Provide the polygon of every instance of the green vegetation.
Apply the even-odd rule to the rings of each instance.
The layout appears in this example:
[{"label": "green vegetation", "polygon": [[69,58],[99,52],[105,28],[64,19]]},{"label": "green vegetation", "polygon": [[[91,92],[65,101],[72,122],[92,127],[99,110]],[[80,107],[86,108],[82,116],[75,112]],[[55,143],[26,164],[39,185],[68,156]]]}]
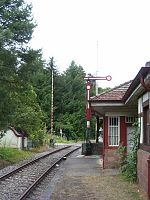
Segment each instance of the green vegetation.
[{"label": "green vegetation", "polygon": [[139,137],[138,124],[137,122],[133,124],[134,128],[134,131],[130,134],[132,134],[132,138],[131,138],[130,142],[132,146],[129,153],[127,154],[125,154],[125,148],[127,147],[123,147],[121,144],[118,150],[118,152],[120,159],[120,170],[122,174],[128,181],[135,182],[137,179],[137,153],[139,142]]},{"label": "green vegetation", "polygon": [[[86,123],[85,117],[86,97],[85,81],[82,79],[86,74],[82,66],[77,65],[73,60],[67,70],[60,74],[52,58],[48,61],[43,60],[42,55],[42,49],[35,50],[29,47],[29,43],[32,37],[32,34],[36,25],[32,16],[32,6],[23,0],[12,0],[10,1],[4,0],[0,2],[0,84],[0,131],[6,129],[11,126],[23,131],[28,135],[28,139],[32,140],[34,148],[43,145],[45,141],[45,134],[50,133],[51,125],[51,89],[52,69],[54,73],[54,131],[58,133],[61,128],[67,140],[82,140],[85,133]],[[95,131],[94,127],[95,125],[94,117],[91,115],[91,137],[94,137]],[[93,86],[91,91],[91,95],[95,95],[95,87],[93,83],[91,83]]]},{"label": "green vegetation", "polygon": [[21,160],[25,159],[32,155],[32,152],[28,151],[22,151],[21,149],[21,151],[17,149],[12,148],[8,148],[4,147],[5,148],[0,148],[0,160],[4,160],[10,162],[10,163],[14,163]]},{"label": "green vegetation", "polygon": [[65,143],[63,144],[68,143],[74,143],[78,141],[73,140],[69,140],[69,142],[66,138],[58,136],[54,136],[54,139],[55,143]]}]

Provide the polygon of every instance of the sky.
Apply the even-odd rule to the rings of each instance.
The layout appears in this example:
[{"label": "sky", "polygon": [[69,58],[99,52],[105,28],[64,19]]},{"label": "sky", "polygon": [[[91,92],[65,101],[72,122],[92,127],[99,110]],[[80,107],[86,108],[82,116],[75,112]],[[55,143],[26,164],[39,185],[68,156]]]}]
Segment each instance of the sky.
[{"label": "sky", "polygon": [[59,72],[65,71],[69,66],[73,59],[77,65],[81,65],[86,73],[92,73],[90,74],[104,77],[108,75],[112,75],[112,81],[102,80],[97,82],[100,87],[115,87],[127,81],[134,79],[140,68],[144,66],[147,61],[150,61],[150,13],[149,15],[150,4],[150,0],[24,0],[29,3],[32,3],[33,7],[32,11],[34,19],[38,25],[34,31],[32,40],[31,40],[30,45],[35,49],[42,48],[44,59],[49,60],[50,57],[54,57],[55,63],[57,66]]}]

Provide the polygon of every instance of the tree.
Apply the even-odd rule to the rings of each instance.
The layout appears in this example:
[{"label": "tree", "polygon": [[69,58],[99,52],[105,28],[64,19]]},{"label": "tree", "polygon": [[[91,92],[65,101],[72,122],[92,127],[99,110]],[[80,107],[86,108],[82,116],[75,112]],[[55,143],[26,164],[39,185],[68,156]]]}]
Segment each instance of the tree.
[{"label": "tree", "polygon": [[13,115],[12,125],[22,130],[27,133],[28,137],[33,140],[33,144],[36,140],[36,146],[40,144],[42,144],[42,140],[44,135],[40,136],[40,134],[44,128],[43,117],[43,113],[38,103],[36,98],[37,96],[32,85],[29,85],[29,83],[27,87],[26,85],[26,90],[23,90],[18,93],[15,98],[17,105],[17,107]]},{"label": "tree", "polygon": [[1,129],[7,126],[11,123],[12,117],[17,105],[16,106],[15,96],[18,90],[22,85],[18,78],[18,68],[21,63],[21,59],[20,55],[26,52],[26,45],[31,38],[33,30],[35,26],[31,14],[31,5],[27,5],[23,0],[2,0],[0,3],[0,117],[1,115],[0,124],[0,129]]},{"label": "tree", "polygon": [[41,50],[37,50],[29,49],[26,53],[22,54],[21,55],[21,60],[22,60],[21,64],[18,69],[18,77],[23,86],[23,90],[18,91],[18,100],[16,112],[14,116],[15,116],[15,122],[13,119],[13,124],[14,124],[18,127],[27,132],[30,139],[31,138],[32,139],[36,146],[43,143],[42,142],[44,136],[43,131],[45,126],[46,118],[46,114],[42,109],[42,104],[44,97],[43,92],[44,88],[44,84],[47,77],[45,71],[45,62],[42,58],[42,55]]},{"label": "tree", "polygon": [[85,75],[85,73],[82,67],[77,65],[73,60],[71,64],[61,77],[61,86],[59,92],[60,92],[59,97],[59,104],[61,107],[59,115],[57,118],[57,122],[55,122],[56,127],[57,129],[62,128],[64,132],[68,135],[68,138],[80,137],[84,134],[83,133],[85,126],[85,83],[83,79]]},{"label": "tree", "polygon": [[0,5],[0,37],[0,46],[4,48],[12,49],[16,50],[18,49],[22,49],[22,45],[25,44],[27,44],[31,38],[32,36],[34,26],[35,28],[35,23],[33,23],[32,13],[32,6],[28,4],[25,3],[24,0],[1,0]]}]

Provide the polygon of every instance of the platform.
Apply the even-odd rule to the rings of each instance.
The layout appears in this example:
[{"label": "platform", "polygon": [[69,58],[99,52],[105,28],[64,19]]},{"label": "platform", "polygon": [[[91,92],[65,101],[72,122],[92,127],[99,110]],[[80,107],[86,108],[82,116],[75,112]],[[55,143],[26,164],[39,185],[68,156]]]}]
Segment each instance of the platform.
[{"label": "platform", "polygon": [[41,197],[39,197],[39,200],[121,200],[119,199],[126,200],[133,200],[132,196],[130,196],[133,192],[137,192],[135,188],[129,193],[125,188],[130,187],[128,183],[121,182],[118,175],[119,172],[118,169],[107,169],[103,170],[102,165],[102,157],[98,155],[87,156],[81,155],[81,148],[71,156],[65,161],[63,165],[61,165],[58,171],[52,180],[44,195]]}]

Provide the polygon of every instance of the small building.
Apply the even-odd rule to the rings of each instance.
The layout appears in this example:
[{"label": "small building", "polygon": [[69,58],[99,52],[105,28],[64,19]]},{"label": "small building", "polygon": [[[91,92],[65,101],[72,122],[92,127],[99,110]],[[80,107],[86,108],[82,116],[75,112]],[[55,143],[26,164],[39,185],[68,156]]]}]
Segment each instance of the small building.
[{"label": "small building", "polygon": [[133,81],[129,81],[121,85],[99,95],[90,98],[91,107],[91,111],[96,115],[97,121],[100,116],[104,117],[103,118],[103,162],[104,168],[115,167],[117,163],[118,159],[117,149],[118,149],[120,143],[127,148],[127,154],[130,149],[130,138],[132,135],[133,128],[132,125],[137,117],[139,122],[140,138],[140,145],[138,151],[138,163],[137,168],[139,185],[147,192],[150,199],[150,66],[146,64],[146,66],[142,67],[136,76]]},{"label": "small building", "polygon": [[0,147],[8,147],[22,149],[27,147],[27,137],[25,133],[21,131],[17,131],[15,128],[11,127],[5,132],[4,133],[3,137],[0,140]]},{"label": "small building", "polygon": [[[114,167],[117,165],[118,161],[118,152],[117,154],[118,147],[120,143],[124,146],[127,146],[128,151],[129,149],[130,132],[132,131],[132,124],[137,116],[138,112],[137,111],[137,107],[127,104],[124,103],[123,98],[130,85],[133,81],[128,81],[112,89],[97,96],[93,97],[92,96],[90,100],[92,113],[97,114],[97,122],[99,120],[98,118],[101,116],[103,117],[103,160],[104,166],[105,168]],[[98,116],[99,113],[99,117]]]}]

